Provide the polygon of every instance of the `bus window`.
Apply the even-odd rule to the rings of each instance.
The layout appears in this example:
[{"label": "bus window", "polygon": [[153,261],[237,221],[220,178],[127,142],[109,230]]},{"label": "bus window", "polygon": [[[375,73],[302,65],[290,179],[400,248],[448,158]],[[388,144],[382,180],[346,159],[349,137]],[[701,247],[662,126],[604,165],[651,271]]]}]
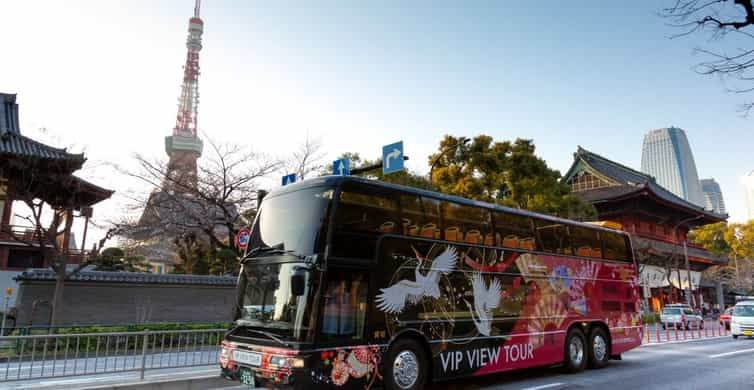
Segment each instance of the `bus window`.
[{"label": "bus window", "polygon": [[630,261],[631,258],[628,247],[626,237],[621,234],[610,232],[601,232],[600,234],[605,250],[604,257],[605,259],[616,260]]},{"label": "bus window", "polygon": [[430,211],[425,213],[425,203],[419,195],[407,194],[400,194],[401,212],[401,233],[405,235],[418,236],[426,238],[440,239],[440,235],[439,222],[432,210],[432,204],[426,204],[426,208]]},{"label": "bus window", "polygon": [[598,233],[595,229],[590,229],[578,226],[569,226],[568,228],[570,235],[572,245],[574,249],[574,254],[583,257],[589,257],[602,258],[602,253],[601,242],[599,239]]},{"label": "bus window", "polygon": [[571,248],[570,241],[565,228],[562,224],[542,219],[536,219],[535,222],[539,239],[538,241],[537,250],[546,252],[562,254],[573,254]]},{"label": "bus window", "polygon": [[503,212],[497,212],[495,215],[496,244],[511,248],[518,248],[534,250],[534,242],[531,221],[529,217]]},{"label": "bus window", "polygon": [[345,190],[341,192],[336,212],[335,221],[336,236],[333,243],[333,255],[341,257],[362,258],[372,259],[374,255],[376,240],[379,234],[393,233],[398,234],[402,228],[398,212],[397,201],[391,197],[377,193],[369,193],[369,187],[358,192]]},{"label": "bus window", "polygon": [[364,272],[329,271],[329,276],[324,296],[324,306],[320,335],[324,341],[330,340],[359,339],[363,338],[367,303],[367,284]]},{"label": "bus window", "polygon": [[462,205],[451,202],[443,202],[441,207],[444,233],[444,238],[449,241],[460,241],[475,244],[480,244],[484,242],[485,235],[492,232],[491,225],[491,218],[489,210],[484,208]]}]

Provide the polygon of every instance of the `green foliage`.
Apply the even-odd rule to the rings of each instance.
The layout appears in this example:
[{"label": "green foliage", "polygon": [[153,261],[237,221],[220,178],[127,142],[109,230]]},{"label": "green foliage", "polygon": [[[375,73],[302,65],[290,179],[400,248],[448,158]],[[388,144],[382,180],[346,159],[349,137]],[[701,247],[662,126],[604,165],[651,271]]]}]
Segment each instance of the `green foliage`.
[{"label": "green foliage", "polygon": [[641,314],[641,320],[642,324],[648,324],[659,323],[660,321],[660,313],[650,312],[652,313],[645,313]]},{"label": "green foliage", "polygon": [[689,237],[690,241],[703,246],[710,253],[721,256],[729,256],[731,253],[731,248],[725,237],[728,229],[728,226],[726,222],[721,222],[717,223],[705,225],[689,232]]},{"label": "green foliage", "polygon": [[97,271],[139,272],[149,269],[149,266],[144,256],[134,255],[127,255],[121,248],[111,247],[112,248],[107,248],[100,252],[93,262]]},{"label": "green foliage", "polygon": [[561,181],[561,176],[559,172],[548,167],[545,161],[535,155],[535,146],[531,140],[517,139],[513,142],[508,141],[498,142],[486,135],[479,135],[469,142],[462,137],[457,138],[447,134],[439,144],[438,152],[428,157],[433,168],[432,173],[432,181],[437,189],[441,192],[522,209],[574,219],[589,220],[596,218],[596,211],[592,205],[571,194],[569,186]]},{"label": "green foliage", "polygon": [[234,250],[223,248],[217,251],[216,257],[213,261],[210,267],[210,273],[213,275],[229,275],[227,274],[237,275],[240,269],[239,254]]}]

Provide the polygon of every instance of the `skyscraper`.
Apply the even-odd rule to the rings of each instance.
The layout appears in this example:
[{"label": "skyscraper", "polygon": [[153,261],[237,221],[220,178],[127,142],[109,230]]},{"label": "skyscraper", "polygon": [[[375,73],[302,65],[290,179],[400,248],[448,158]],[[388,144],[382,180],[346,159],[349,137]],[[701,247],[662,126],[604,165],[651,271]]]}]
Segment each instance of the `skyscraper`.
[{"label": "skyscraper", "polygon": [[650,131],[644,137],[642,156],[641,170],[655,178],[659,184],[678,196],[688,201],[703,207],[705,203],[694,160],[688,140],[684,131],[680,128],[670,127]]},{"label": "skyscraper", "polygon": [[748,209],[748,220],[754,220],[754,171],[752,171],[746,176],[744,176],[743,181],[745,187],[745,191],[746,201]]},{"label": "skyscraper", "polygon": [[726,214],[726,210],[721,190],[719,184],[712,178],[707,179],[703,179],[700,181],[705,202],[705,209],[712,211],[719,214]]}]

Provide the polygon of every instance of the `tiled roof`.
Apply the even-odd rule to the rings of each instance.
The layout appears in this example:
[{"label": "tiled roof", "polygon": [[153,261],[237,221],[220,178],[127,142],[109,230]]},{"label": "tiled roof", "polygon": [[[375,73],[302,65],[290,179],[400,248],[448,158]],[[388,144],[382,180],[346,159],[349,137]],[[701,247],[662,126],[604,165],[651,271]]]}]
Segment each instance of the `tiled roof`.
[{"label": "tiled roof", "polygon": [[[66,280],[78,282],[100,282],[134,284],[161,284],[184,285],[234,286],[237,281],[237,277],[225,276],[193,275],[161,274],[122,272],[81,271],[72,275]],[[23,272],[14,278],[17,281],[55,281],[55,272],[50,269],[31,269]]]},{"label": "tiled roof", "polygon": [[726,220],[728,215],[722,215],[709,211],[674,194],[657,183],[654,177],[638,171],[589,151],[579,146],[574,156],[576,160],[565,177],[571,177],[579,159],[601,174],[621,184],[618,186],[580,192],[579,195],[591,201],[600,200],[597,196],[605,196],[605,199],[630,193],[630,188],[634,188],[636,191],[645,188],[663,200],[717,220]]},{"label": "tiled roof", "polygon": [[[637,247],[649,247],[655,251],[667,256],[675,254],[676,258],[683,258],[683,248],[681,244],[674,244],[667,242],[643,237],[633,236],[634,242]],[[688,257],[699,258],[716,264],[723,264],[727,263],[728,259],[722,256],[716,256],[703,249],[691,246],[687,246]]]},{"label": "tiled roof", "polygon": [[84,163],[85,159],[83,154],[72,154],[67,152],[66,149],[55,148],[33,140],[18,133],[0,130],[0,155],[10,155],[22,157],[32,157],[53,160],[69,160],[74,162],[78,162],[79,167]]}]

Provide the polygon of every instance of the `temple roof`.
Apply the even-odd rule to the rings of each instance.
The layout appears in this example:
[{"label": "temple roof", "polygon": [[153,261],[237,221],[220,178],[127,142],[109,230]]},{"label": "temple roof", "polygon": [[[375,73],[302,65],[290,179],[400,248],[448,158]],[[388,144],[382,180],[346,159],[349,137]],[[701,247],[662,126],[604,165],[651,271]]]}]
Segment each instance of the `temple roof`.
[{"label": "temple roof", "polygon": [[[684,254],[682,245],[638,236],[634,235],[633,238],[635,246],[639,248],[643,247],[662,256],[668,256],[675,255],[676,258],[683,258]],[[718,256],[710,253],[704,249],[692,246],[687,246],[687,251],[689,258],[696,262],[703,262],[717,265],[720,264],[726,264],[729,260],[723,256]]]},{"label": "temple roof", "polygon": [[580,171],[585,169],[607,180],[611,184],[605,187],[590,189],[577,192],[579,196],[588,201],[594,203],[601,201],[616,200],[641,195],[651,195],[678,208],[683,209],[690,213],[702,215],[710,222],[717,222],[727,219],[727,215],[714,213],[677,196],[657,183],[654,177],[648,175],[589,151],[579,146],[574,156],[574,163],[564,177],[564,181],[568,181]]},{"label": "temple roof", "polygon": [[85,159],[83,154],[75,154],[69,153],[64,149],[52,147],[31,139],[18,133],[0,129],[0,157],[24,157],[51,160],[65,160],[71,162],[76,169],[80,168],[83,164]]}]

